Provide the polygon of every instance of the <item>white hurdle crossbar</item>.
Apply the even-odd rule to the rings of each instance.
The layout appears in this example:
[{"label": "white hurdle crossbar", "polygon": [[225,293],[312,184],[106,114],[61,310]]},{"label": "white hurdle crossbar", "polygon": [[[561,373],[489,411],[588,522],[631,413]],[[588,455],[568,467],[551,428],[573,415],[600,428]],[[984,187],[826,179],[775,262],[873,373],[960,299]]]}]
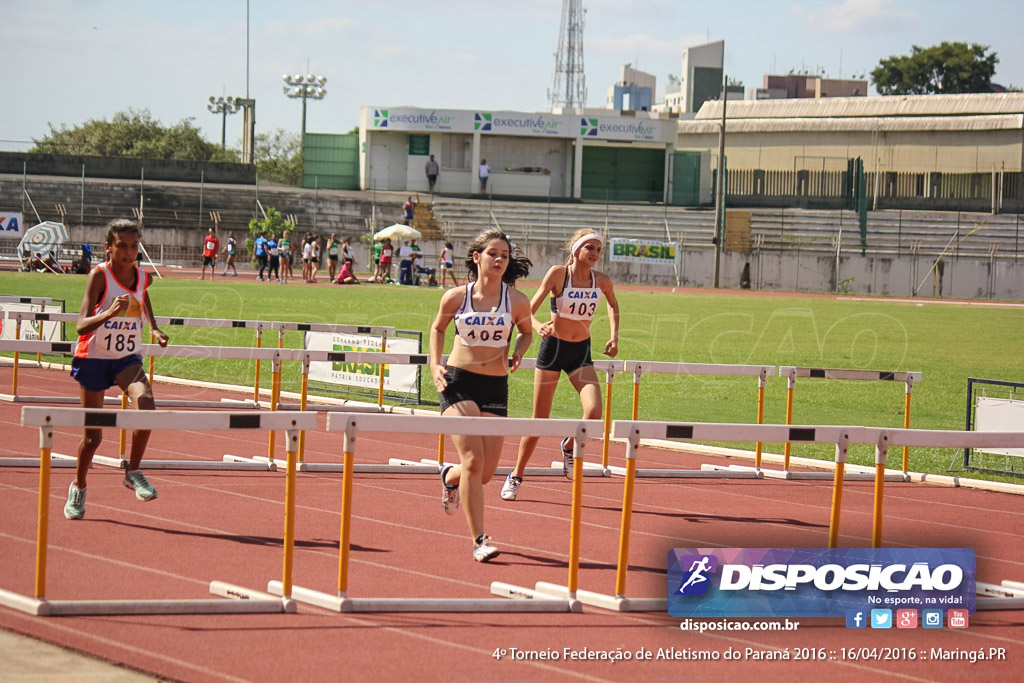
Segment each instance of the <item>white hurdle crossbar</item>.
[{"label": "white hurdle crossbar", "polygon": [[[315,428],[317,419],[314,413],[273,414],[245,412],[177,411],[115,411],[99,409],[23,407],[21,424],[40,428],[40,478],[37,520],[37,544],[34,593],[32,597],[0,589],[0,604],[38,616],[138,614],[201,614],[273,613],[296,612],[296,606],[290,595],[294,543],[295,465],[299,429]],[[50,459],[54,427],[193,430],[281,429],[288,433],[288,472],[285,513],[283,592],[278,596],[219,581],[211,582],[209,591],[231,600],[47,600],[46,595],[46,578],[49,510],[50,506]]]},{"label": "white hurdle crossbar", "polygon": [[[583,463],[588,432],[602,429],[601,421],[476,417],[450,417],[360,414],[340,415],[335,413],[328,416],[328,431],[344,431],[344,471],[342,491],[342,516],[337,593],[333,595],[307,588],[293,587],[292,598],[339,612],[576,612],[582,608],[575,596],[579,565],[579,538]],[[491,583],[491,592],[501,598],[432,599],[411,597],[391,598],[353,598],[348,595],[354,450],[359,431],[370,432],[521,436],[573,436],[576,443],[570,524],[568,591],[565,596],[553,597],[530,589],[499,582]],[[270,593],[281,594],[284,586],[272,580],[267,589]]]},{"label": "white hurdle crossbar", "polygon": [[[758,425],[763,421],[764,407],[764,394],[767,377],[775,373],[777,367],[766,365],[751,365],[684,363],[649,361],[632,361],[628,360],[623,362],[623,372],[633,372],[633,389],[632,420],[639,420],[639,393],[642,374],[647,373],[704,376],[736,376],[756,377],[758,382],[757,417]],[[636,469],[635,476],[641,478],[690,478],[713,479],[753,479],[760,478],[760,462],[762,442],[756,442],[755,469],[748,471],[736,469],[704,466],[699,470],[671,469]],[[610,473],[625,476],[627,468],[619,467],[609,467]]]},{"label": "white hurdle crossbar", "polygon": [[[946,447],[1009,447],[1024,445],[1024,432],[982,432],[930,430],[890,429],[871,427],[805,426],[749,424],[641,422],[635,421],[615,421],[612,435],[629,441],[627,476],[624,490],[615,594],[610,595],[582,590],[576,590],[576,597],[585,604],[618,611],[665,611],[666,598],[627,598],[625,593],[634,477],[638,447],[642,438],[720,441],[755,441],[778,442],[786,440],[797,442],[836,443],[836,460],[829,530],[829,548],[837,547],[846,457],[850,443],[870,444],[876,447],[876,471],[873,512],[873,547],[880,547],[885,463],[888,448],[896,445]],[[535,587],[537,591],[555,596],[565,595],[566,587],[539,582]]]},{"label": "white hurdle crossbar", "polygon": [[[910,422],[911,395],[914,384],[922,381],[923,373],[916,371],[886,371],[855,369],[779,366],[779,376],[787,378],[786,424],[793,424],[793,401],[796,378],[807,378],[864,381],[903,382],[905,386],[904,415],[904,428],[909,430]],[[786,479],[801,480],[825,480],[833,478],[830,472],[790,472],[791,442],[784,442],[783,467],[782,471],[772,470],[762,470],[763,476]],[[886,473],[887,481],[909,481],[909,447],[903,447],[902,473]],[[872,474],[846,473],[847,480],[870,480],[874,478]],[[732,466],[732,469],[745,469],[740,466]]]}]

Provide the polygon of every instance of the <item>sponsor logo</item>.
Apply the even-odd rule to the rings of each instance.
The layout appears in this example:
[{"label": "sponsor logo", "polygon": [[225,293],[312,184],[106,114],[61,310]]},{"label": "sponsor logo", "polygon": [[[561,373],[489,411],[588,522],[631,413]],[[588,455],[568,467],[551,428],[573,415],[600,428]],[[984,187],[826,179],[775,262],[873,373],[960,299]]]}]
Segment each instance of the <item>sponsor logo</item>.
[{"label": "sponsor logo", "polygon": [[384,109],[374,109],[374,128],[383,128],[388,127],[388,110]]},{"label": "sponsor logo", "polygon": [[490,131],[492,124],[492,113],[474,113],[474,131]]}]

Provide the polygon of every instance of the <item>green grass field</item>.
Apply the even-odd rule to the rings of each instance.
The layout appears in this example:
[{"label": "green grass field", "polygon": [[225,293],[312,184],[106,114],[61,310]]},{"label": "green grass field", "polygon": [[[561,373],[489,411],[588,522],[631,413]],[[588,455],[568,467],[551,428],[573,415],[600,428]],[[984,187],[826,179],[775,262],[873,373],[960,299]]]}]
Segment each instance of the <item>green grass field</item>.
[{"label": "green grass field", "polygon": [[[913,389],[911,426],[920,428],[964,429],[967,377],[1024,381],[1024,355],[1020,351],[1024,309],[891,301],[880,299],[843,300],[824,297],[621,289],[620,358],[685,362],[782,365],[923,371],[923,382]],[[372,285],[353,287],[276,285],[232,278],[209,281],[169,278],[156,281],[150,291],[156,315],[380,325],[423,333],[424,348],[441,293],[437,288]],[[640,414],[642,419],[723,422],[756,421],[756,379],[646,375],[641,384]],[[904,384],[807,379],[796,382],[794,423],[833,424],[902,427]],[[65,299],[67,311],[79,310],[85,276],[62,276],[0,272],[0,293]],[[253,364],[240,361],[157,359],[157,373],[252,386]],[[253,332],[178,327],[167,329],[172,344],[253,346]],[[532,398],[532,372],[516,372],[510,383],[510,415],[528,417]],[[911,454],[911,470],[945,473],[955,453],[950,450],[915,449]],[[784,423],[786,381],[777,377],[767,382],[765,422]],[[629,418],[633,377],[619,375],[614,385],[613,417]],[[578,416],[579,403],[567,382],[562,381],[556,395],[554,417]],[[593,328],[594,350],[603,349],[608,333],[607,317],[601,314]],[[832,458],[833,448],[818,446],[794,446],[793,455]],[[866,446],[851,452],[851,463],[872,464],[874,454]],[[436,395],[425,372],[421,383],[424,402],[436,404]],[[298,390],[298,367],[286,371],[286,390]],[[288,333],[285,346],[302,347],[300,333]],[[522,290],[531,295],[535,284],[526,284]],[[769,445],[766,450],[781,452],[781,445]],[[531,357],[540,341],[535,338]],[[264,346],[277,340],[264,338]]]}]

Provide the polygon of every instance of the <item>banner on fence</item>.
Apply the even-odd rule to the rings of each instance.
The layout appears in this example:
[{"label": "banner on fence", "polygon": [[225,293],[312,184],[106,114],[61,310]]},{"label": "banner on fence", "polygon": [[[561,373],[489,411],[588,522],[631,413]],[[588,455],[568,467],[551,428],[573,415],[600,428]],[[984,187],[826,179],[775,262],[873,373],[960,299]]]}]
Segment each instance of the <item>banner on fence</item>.
[{"label": "banner on fence", "polygon": [[[379,364],[344,362],[310,362],[309,380],[327,383],[376,389],[379,384]],[[305,338],[305,349],[314,350],[353,352],[381,352],[381,338],[374,336],[316,332],[307,332]],[[386,365],[384,371],[384,390],[393,392],[413,393],[417,391],[417,365]],[[387,353],[414,354],[420,353],[418,340],[405,338],[389,338],[387,345]]]},{"label": "banner on fence", "polygon": [[676,244],[646,240],[613,238],[610,242],[612,246],[610,260],[614,262],[623,262],[640,263],[650,265],[662,265],[675,266],[678,256]]},{"label": "banner on fence", "polygon": [[[55,304],[49,305],[14,303],[0,302],[0,339],[11,340],[16,339],[16,321],[10,315],[14,312],[31,312],[62,313],[61,306]],[[60,327],[61,323],[52,321],[22,321],[20,333],[20,340],[43,341],[63,341]]]},{"label": "banner on fence", "polygon": [[22,213],[0,212],[0,238],[16,239],[20,240],[23,236],[23,218]]}]

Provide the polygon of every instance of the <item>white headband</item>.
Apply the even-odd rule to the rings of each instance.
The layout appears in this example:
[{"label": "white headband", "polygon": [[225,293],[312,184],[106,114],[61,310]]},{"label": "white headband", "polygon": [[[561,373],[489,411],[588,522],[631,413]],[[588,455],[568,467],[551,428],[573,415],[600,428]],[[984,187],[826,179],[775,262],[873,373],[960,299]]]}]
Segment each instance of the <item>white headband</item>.
[{"label": "white headband", "polygon": [[591,233],[582,236],[573,243],[570,254],[573,258],[578,250],[586,241],[595,240],[603,244],[603,239],[598,233]]}]

